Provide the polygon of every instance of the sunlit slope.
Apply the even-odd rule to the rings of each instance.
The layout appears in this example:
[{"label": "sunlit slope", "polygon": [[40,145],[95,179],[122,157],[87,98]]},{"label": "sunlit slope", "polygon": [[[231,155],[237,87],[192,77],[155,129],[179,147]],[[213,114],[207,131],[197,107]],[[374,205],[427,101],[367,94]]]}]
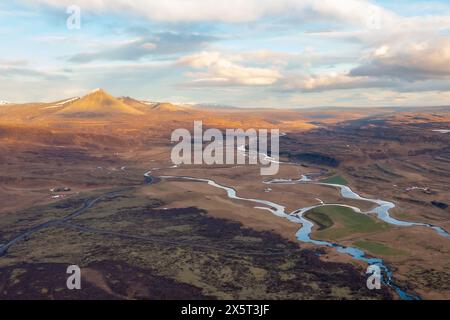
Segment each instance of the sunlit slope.
[{"label": "sunlit slope", "polygon": [[171,112],[180,111],[184,111],[185,109],[185,108],[175,105],[174,104],[165,102],[166,103],[158,103],[151,107],[153,108],[150,109],[157,111],[173,111]]},{"label": "sunlit slope", "polygon": [[92,116],[103,116],[126,115],[141,115],[144,113],[129,105],[128,105],[101,89],[97,89],[80,99],[70,103],[61,110],[56,113],[57,115],[64,116],[73,116],[77,117]]}]

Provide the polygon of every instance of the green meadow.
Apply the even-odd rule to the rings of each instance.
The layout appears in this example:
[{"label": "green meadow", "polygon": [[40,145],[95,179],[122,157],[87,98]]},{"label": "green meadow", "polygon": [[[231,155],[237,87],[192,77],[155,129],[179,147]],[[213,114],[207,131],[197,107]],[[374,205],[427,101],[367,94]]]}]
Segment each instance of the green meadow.
[{"label": "green meadow", "polygon": [[386,223],[378,221],[371,217],[354,211],[350,208],[338,206],[325,206],[308,211],[305,215],[306,218],[312,221],[318,226],[317,230],[313,232],[313,237],[317,239],[330,240],[332,241],[337,240],[356,234],[368,234],[385,230],[390,227]]}]

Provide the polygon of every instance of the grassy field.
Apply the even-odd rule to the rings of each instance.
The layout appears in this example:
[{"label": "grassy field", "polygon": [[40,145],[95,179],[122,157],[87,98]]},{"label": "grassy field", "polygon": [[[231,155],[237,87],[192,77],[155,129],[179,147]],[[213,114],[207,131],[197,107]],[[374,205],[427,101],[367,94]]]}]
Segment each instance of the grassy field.
[{"label": "grassy field", "polygon": [[327,214],[317,211],[312,211],[308,212],[304,215],[310,220],[313,220],[316,224],[318,226],[318,230],[324,230],[329,228],[333,226],[333,222],[329,217]]},{"label": "grassy field", "polygon": [[388,256],[399,255],[404,255],[408,254],[405,251],[393,248],[390,247],[378,242],[361,240],[359,241],[353,242],[355,246],[361,249],[366,250],[375,255],[379,256],[383,256],[388,255]]},{"label": "grassy field", "polygon": [[319,229],[313,232],[313,238],[335,241],[355,234],[365,234],[383,231],[389,227],[387,224],[377,221],[370,217],[356,212],[349,208],[337,206],[327,206],[325,207],[317,208],[306,213],[305,217],[314,222],[319,226]]},{"label": "grassy field", "polygon": [[348,181],[344,178],[341,176],[337,175],[326,179],[321,180],[320,182],[324,183],[337,184],[344,185],[348,185]]}]

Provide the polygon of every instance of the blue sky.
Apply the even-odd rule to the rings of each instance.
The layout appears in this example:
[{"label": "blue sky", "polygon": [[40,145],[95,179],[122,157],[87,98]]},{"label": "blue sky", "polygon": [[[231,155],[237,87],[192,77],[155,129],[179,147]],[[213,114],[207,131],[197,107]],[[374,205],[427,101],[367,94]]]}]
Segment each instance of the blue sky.
[{"label": "blue sky", "polygon": [[[118,96],[125,95],[148,100],[190,103],[215,103],[247,107],[379,106],[447,105],[450,97],[450,1],[280,0],[230,0],[223,2],[208,0],[34,0],[8,0],[0,2],[0,39],[2,46],[0,57],[0,99],[15,102],[56,100],[84,94],[99,86]],[[81,29],[68,29],[66,23],[69,15],[66,11],[71,4],[81,9]]]}]

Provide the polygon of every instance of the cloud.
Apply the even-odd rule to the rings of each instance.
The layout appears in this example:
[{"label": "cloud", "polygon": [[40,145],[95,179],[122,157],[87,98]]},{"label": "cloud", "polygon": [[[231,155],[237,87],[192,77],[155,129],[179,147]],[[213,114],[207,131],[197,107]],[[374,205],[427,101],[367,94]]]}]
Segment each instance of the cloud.
[{"label": "cloud", "polygon": [[164,100],[164,96],[174,93],[172,88],[161,87],[160,83],[171,77],[173,63],[156,61],[148,62],[111,62],[77,65],[70,69],[47,69],[24,66],[19,70],[10,69],[6,72],[0,67],[0,99],[14,102],[47,101],[54,101],[83,95],[97,87],[105,88],[115,96],[132,96],[136,98]]},{"label": "cloud", "polygon": [[362,79],[354,77],[350,77],[346,74],[330,73],[331,74],[309,76],[309,77],[301,79],[293,79],[293,81],[287,81],[288,87],[299,89],[307,91],[315,91],[329,89],[333,89],[354,88],[356,84],[356,86],[360,86]]},{"label": "cloud", "polygon": [[24,60],[0,60],[0,78],[3,81],[15,79],[16,80],[24,79],[35,80],[60,80],[66,78],[64,72],[47,70],[38,69],[29,65],[28,61]]},{"label": "cloud", "polygon": [[361,107],[412,106],[416,106],[420,107],[431,106],[447,105],[450,97],[450,92],[438,92],[434,91],[422,92],[400,93],[393,90],[375,88],[377,89],[368,89],[363,91],[355,90],[333,91],[327,94],[320,92],[313,92],[306,94],[301,93],[291,96],[290,100],[290,104],[299,107],[341,106],[343,107],[354,106]]},{"label": "cloud", "polygon": [[9,67],[24,67],[28,65],[30,63],[26,60],[22,59],[16,59],[12,60],[8,59],[9,60],[4,59],[0,59],[0,67],[4,68]]},{"label": "cloud", "polygon": [[[435,82],[422,80],[418,83],[414,83],[417,79],[407,81],[403,79],[387,78],[377,74],[364,74],[358,75],[351,72],[361,67],[354,68],[350,71],[335,71],[324,68],[315,71],[308,65],[313,61],[329,62],[330,57],[310,52],[299,54],[290,54],[272,51],[259,51],[236,53],[226,53],[215,51],[205,51],[179,58],[177,62],[179,66],[189,67],[196,70],[185,74],[189,77],[194,78],[188,85],[198,87],[255,86],[270,86],[274,92],[302,92],[306,93],[313,92],[323,92],[339,90],[367,89],[372,88],[389,88],[407,92],[414,90],[419,91],[426,91],[433,90],[433,87],[444,89],[448,87],[448,83],[439,85]],[[387,47],[382,47],[375,50],[376,54],[381,55],[387,54]]]},{"label": "cloud", "polygon": [[281,81],[280,85],[281,91],[320,92],[334,90],[342,90],[366,88],[377,88],[388,87],[394,84],[390,81],[382,81],[378,79],[364,76],[359,77],[351,76],[347,73],[327,72],[329,73],[323,73],[308,75],[288,75]]},{"label": "cloud", "polygon": [[[36,87],[39,79],[51,89],[56,84],[61,88],[58,77],[70,75],[71,85],[100,87],[108,85],[119,91],[122,85],[128,91],[123,94],[143,94],[152,88],[156,94],[172,96],[174,88],[197,101],[207,97],[209,101],[226,99],[232,105],[234,93],[239,92],[243,101],[287,101],[294,95],[314,97],[332,102],[333,97],[348,105],[351,98],[359,102],[364,101],[366,92],[389,91],[379,103],[394,99],[401,101],[414,96],[413,92],[432,92],[428,96],[442,97],[439,92],[450,91],[450,12],[434,6],[425,13],[404,3],[381,7],[384,2],[364,0],[231,0],[225,1],[201,0],[20,0],[33,6],[18,5],[20,9],[26,8],[35,16],[26,21],[7,14],[0,36],[9,39],[13,27],[23,32],[23,36],[12,43],[11,55],[5,57],[31,60],[30,65],[19,61],[0,61],[0,77],[15,82],[19,93],[26,84]],[[66,9],[67,5],[79,5],[82,11],[83,29],[75,32],[65,30]],[[27,50],[20,50],[20,46],[29,39],[24,34],[29,34],[33,40]],[[10,4],[0,6],[10,11],[15,8]],[[149,79],[153,80],[145,88],[143,83]]]},{"label": "cloud", "polygon": [[230,0],[226,1],[208,0],[138,0],[132,1],[124,0],[27,0],[30,2],[65,8],[70,5],[78,5],[84,10],[99,12],[105,12],[134,13],[148,18],[155,21],[186,22],[218,21],[236,23],[254,21],[267,17],[281,15],[295,16],[304,18],[313,14],[316,19],[333,20],[370,27],[384,18],[390,18],[392,13],[366,0],[348,0],[344,1],[326,0],[244,0]]},{"label": "cloud", "polygon": [[166,32],[164,33],[158,33],[144,37],[127,41],[124,43],[92,52],[79,53],[69,57],[69,62],[84,63],[98,60],[121,61],[125,61],[138,60],[147,56],[164,55],[177,54],[185,52],[191,52],[206,46],[210,42],[218,39],[212,36],[190,33],[180,33]]},{"label": "cloud", "polygon": [[366,61],[361,65],[351,70],[350,75],[356,77],[366,76],[373,77],[379,77],[396,78],[411,81],[446,77],[450,77],[450,37],[440,37],[425,41],[417,41],[411,40],[383,45],[375,49]]},{"label": "cloud", "polygon": [[291,70],[296,69],[307,70],[314,66],[320,66],[331,67],[340,64],[353,63],[359,59],[358,55],[352,52],[339,53],[335,52],[319,52],[313,48],[307,47],[299,52],[276,51],[271,49],[264,49],[252,51],[241,52],[235,55],[234,56],[237,61],[250,61],[254,64],[263,66],[268,64],[283,67]]},{"label": "cloud", "polygon": [[222,54],[218,52],[203,52],[183,57],[178,60],[178,64],[188,66],[195,69],[203,69],[203,72],[192,72],[187,75],[197,78],[191,84],[204,85],[235,85],[254,86],[271,85],[277,82],[282,76],[279,70],[267,68],[247,67],[237,63],[232,59],[239,60],[239,56],[226,57]]}]

